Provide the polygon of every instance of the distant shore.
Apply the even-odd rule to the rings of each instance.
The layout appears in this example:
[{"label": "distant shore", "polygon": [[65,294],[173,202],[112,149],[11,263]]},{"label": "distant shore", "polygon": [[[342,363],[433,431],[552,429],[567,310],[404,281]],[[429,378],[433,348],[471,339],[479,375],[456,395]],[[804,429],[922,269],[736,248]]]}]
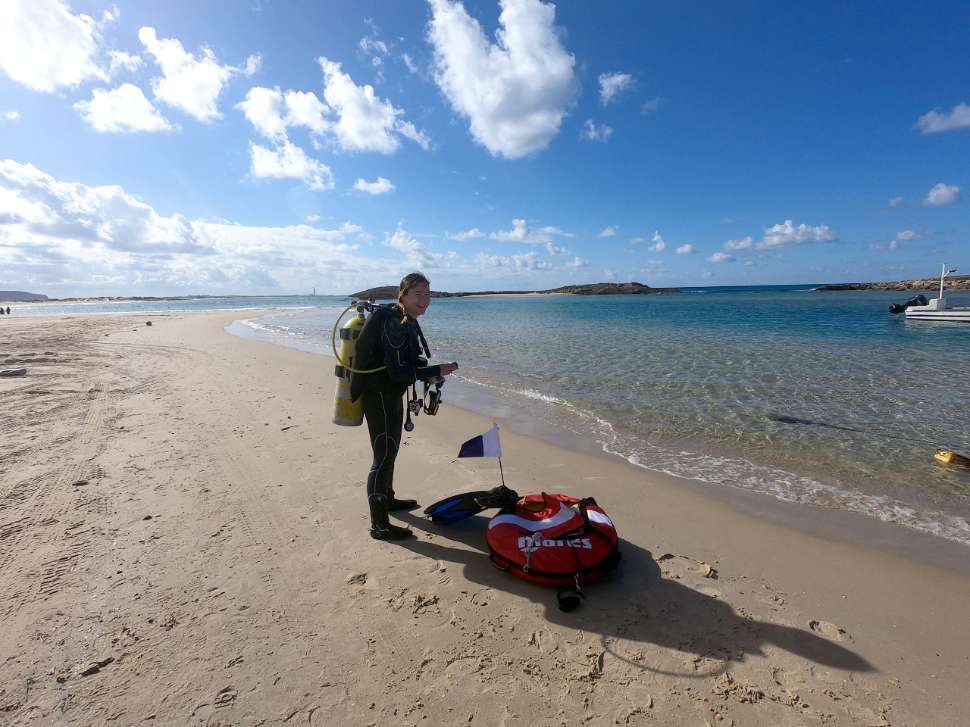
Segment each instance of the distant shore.
[{"label": "distant shore", "polygon": [[[827,284],[818,286],[815,290],[824,292],[866,290],[889,291],[938,291],[940,281],[938,277],[889,282],[855,283]],[[945,282],[945,290],[970,290],[970,275],[961,275],[963,276],[948,277]]]}]

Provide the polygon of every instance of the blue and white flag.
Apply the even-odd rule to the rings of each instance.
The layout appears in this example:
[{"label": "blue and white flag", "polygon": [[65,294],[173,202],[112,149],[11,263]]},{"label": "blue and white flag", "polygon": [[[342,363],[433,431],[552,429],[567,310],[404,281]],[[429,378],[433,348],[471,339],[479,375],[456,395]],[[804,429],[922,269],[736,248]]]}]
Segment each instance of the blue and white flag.
[{"label": "blue and white flag", "polygon": [[501,457],[501,446],[498,426],[493,424],[492,428],[484,434],[474,437],[462,444],[459,452],[458,457]]}]

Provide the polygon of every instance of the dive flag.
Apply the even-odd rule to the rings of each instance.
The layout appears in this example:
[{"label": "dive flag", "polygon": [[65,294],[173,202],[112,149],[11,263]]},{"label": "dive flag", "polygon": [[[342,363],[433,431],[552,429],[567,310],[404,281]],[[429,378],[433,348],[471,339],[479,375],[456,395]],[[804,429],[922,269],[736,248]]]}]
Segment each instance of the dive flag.
[{"label": "dive flag", "polygon": [[487,432],[481,435],[474,437],[462,444],[459,452],[458,457],[501,457],[501,447],[498,426],[493,424],[493,427]]}]

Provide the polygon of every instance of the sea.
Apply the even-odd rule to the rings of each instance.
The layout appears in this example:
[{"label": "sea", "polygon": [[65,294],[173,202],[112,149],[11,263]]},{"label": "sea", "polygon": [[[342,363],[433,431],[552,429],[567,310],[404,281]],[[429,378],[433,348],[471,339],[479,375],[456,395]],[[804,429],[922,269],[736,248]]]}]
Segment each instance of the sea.
[{"label": "sea", "polygon": [[[458,361],[461,369],[444,384],[444,400],[505,421],[514,429],[624,459],[640,468],[685,478],[717,493],[737,492],[857,514],[970,546],[970,470],[940,464],[933,456],[937,446],[970,455],[970,324],[912,321],[888,313],[889,304],[907,299],[906,293],[875,291],[817,292],[814,285],[686,288],[679,293],[635,296],[501,296],[436,299],[421,322],[436,361]],[[130,302],[16,304],[13,314],[65,314],[238,309],[239,319],[227,328],[231,333],[332,357],[331,334],[337,317],[350,301],[337,296],[285,296]],[[970,306],[970,292],[947,294],[953,304]]]}]

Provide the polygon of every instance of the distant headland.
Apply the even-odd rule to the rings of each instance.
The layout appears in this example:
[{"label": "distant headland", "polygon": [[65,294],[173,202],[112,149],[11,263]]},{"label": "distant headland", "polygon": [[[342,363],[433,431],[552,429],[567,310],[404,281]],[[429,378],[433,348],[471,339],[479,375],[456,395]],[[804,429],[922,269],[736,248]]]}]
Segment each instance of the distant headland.
[{"label": "distant headland", "polygon": [[[866,290],[891,291],[936,291],[939,287],[939,277],[933,278],[915,279],[891,282],[851,283],[820,285],[815,289],[819,291],[843,291]],[[945,278],[945,290],[970,290],[970,274]]]},{"label": "distant headland", "polygon": [[48,300],[48,296],[42,294],[38,294],[22,291],[16,291],[0,290],[0,301],[7,302],[23,302],[44,301]]},{"label": "distant headland", "polygon": [[[518,290],[463,292],[454,292],[432,291],[432,298],[446,298],[499,295],[598,295],[621,294],[625,295],[679,293],[680,288],[655,288],[636,282],[626,283],[600,283],[563,286],[555,289],[526,291]],[[398,291],[398,285],[377,287],[354,293],[350,297],[361,299],[387,300],[396,298]]]}]

